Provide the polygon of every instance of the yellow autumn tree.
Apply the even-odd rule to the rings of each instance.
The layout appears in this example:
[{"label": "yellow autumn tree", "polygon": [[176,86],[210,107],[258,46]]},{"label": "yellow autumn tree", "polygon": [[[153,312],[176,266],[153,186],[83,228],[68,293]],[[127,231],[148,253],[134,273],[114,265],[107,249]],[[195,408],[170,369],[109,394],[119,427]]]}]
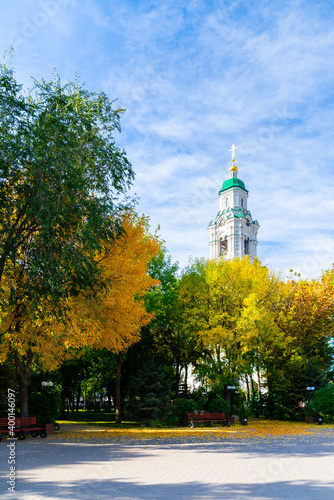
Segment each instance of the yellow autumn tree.
[{"label": "yellow autumn tree", "polygon": [[[159,252],[159,243],[157,238],[149,234],[147,217],[137,217],[134,213],[129,212],[124,216],[121,233],[118,238],[105,243],[105,251],[95,256],[107,284],[103,291],[97,290],[95,294],[84,294],[66,299],[64,307],[67,311],[66,318],[58,318],[55,314],[47,313],[48,303],[41,300],[39,310],[33,310],[25,297],[24,290],[28,283],[24,283],[24,274],[23,270],[4,279],[3,294],[6,298],[1,315],[0,329],[1,339],[1,361],[14,357],[20,390],[21,414],[28,414],[28,386],[33,363],[38,362],[48,369],[55,369],[70,353],[86,345],[90,347],[103,348],[119,353],[121,358],[130,345],[138,341],[141,327],[149,322],[153,316],[146,311],[142,298],[146,290],[159,283],[148,275],[148,265],[153,256]],[[15,300],[10,296],[14,288],[17,296]]]},{"label": "yellow autumn tree", "polygon": [[290,405],[297,405],[302,398],[307,385],[315,385],[311,380],[307,384],[307,366],[312,361],[323,374],[330,370],[333,363],[334,346],[332,341],[334,328],[334,304],[333,271],[325,272],[319,279],[292,281],[285,282],[280,294],[272,302],[275,314],[275,323],[282,333],[284,341],[281,345],[277,345],[270,358],[264,356],[268,374],[268,385],[269,391],[278,393],[284,388],[286,401],[289,394]]},{"label": "yellow autumn tree", "polygon": [[159,281],[152,279],[148,272],[149,261],[160,252],[160,244],[157,238],[148,234],[146,217],[138,218],[129,212],[124,219],[123,224],[124,233],[115,241],[110,243],[111,248],[106,247],[106,253],[97,256],[103,271],[103,275],[110,285],[104,292],[97,295],[94,300],[87,299],[83,296],[71,300],[71,307],[72,337],[66,342],[69,347],[80,347],[84,341],[86,345],[100,349],[105,348],[114,353],[118,353],[116,369],[116,422],[121,422],[121,410],[120,381],[122,364],[128,348],[139,340],[141,328],[150,322],[154,314],[147,312],[142,298],[147,290],[157,285]]},{"label": "yellow autumn tree", "polygon": [[[191,329],[197,333],[202,355],[197,361],[195,369],[199,378],[208,382],[214,390],[224,392],[227,401],[231,395],[226,386],[233,385],[237,379],[244,378],[248,387],[249,382],[253,385],[254,377],[260,382],[260,371],[262,366],[258,346],[264,336],[270,342],[277,342],[281,331],[275,326],[274,317],[268,307],[278,282],[277,277],[257,260],[251,261],[248,257],[228,260],[222,257],[214,260],[197,260],[184,273],[181,280],[180,295],[185,311],[184,316]],[[256,377],[252,376],[256,371]]]},{"label": "yellow autumn tree", "polygon": [[29,383],[32,373],[31,369],[37,362],[46,369],[52,369],[57,367],[60,360],[66,356],[65,339],[71,333],[64,326],[64,321],[56,316],[47,299],[41,298],[37,309],[33,307],[25,292],[30,283],[24,274],[24,260],[21,268],[15,269],[10,274],[4,273],[2,281],[2,300],[0,318],[0,363],[14,363],[19,389],[20,413],[23,417],[28,415],[28,391]]},{"label": "yellow autumn tree", "polygon": [[181,299],[184,304],[187,320],[197,332],[204,352],[204,366],[203,370],[207,371],[206,375],[214,381],[220,379],[226,383],[232,383],[236,376],[245,370],[242,348],[244,341],[243,333],[240,327],[240,320],[246,299],[253,295],[254,307],[261,303],[268,294],[271,280],[271,276],[267,268],[258,261],[251,262],[248,258],[230,260],[220,259],[206,261],[202,260],[197,261],[183,274],[181,286]]}]

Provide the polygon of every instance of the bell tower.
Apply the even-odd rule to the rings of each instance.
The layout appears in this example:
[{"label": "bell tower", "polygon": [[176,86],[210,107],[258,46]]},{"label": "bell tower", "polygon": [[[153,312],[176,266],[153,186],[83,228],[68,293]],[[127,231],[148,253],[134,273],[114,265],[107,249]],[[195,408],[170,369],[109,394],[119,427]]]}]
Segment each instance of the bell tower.
[{"label": "bell tower", "polygon": [[249,255],[254,259],[257,255],[257,237],[259,226],[258,221],[252,219],[251,213],[247,208],[248,192],[243,181],[238,178],[238,169],[235,163],[235,152],[236,146],[232,145],[232,164],[229,170],[229,178],[225,180],[219,193],[219,210],[215,219],[211,221],[208,227],[210,238],[210,259],[216,258],[222,255],[229,259]]}]

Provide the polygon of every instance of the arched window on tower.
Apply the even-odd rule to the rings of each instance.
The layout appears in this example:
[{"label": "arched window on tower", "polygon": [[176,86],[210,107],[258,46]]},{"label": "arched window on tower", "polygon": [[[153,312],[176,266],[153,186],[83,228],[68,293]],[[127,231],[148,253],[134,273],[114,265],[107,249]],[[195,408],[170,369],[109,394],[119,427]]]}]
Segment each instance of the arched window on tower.
[{"label": "arched window on tower", "polygon": [[227,237],[226,235],[224,239],[222,238],[220,239],[221,249],[221,255],[226,255],[228,251],[228,242]]},{"label": "arched window on tower", "polygon": [[249,254],[249,238],[246,238],[244,242],[244,254],[247,255]]},{"label": "arched window on tower", "polygon": [[241,200],[241,207],[244,208],[244,201],[242,197]]},{"label": "arched window on tower", "polygon": [[226,198],[226,207],[230,206],[229,205],[229,200],[230,199]]}]

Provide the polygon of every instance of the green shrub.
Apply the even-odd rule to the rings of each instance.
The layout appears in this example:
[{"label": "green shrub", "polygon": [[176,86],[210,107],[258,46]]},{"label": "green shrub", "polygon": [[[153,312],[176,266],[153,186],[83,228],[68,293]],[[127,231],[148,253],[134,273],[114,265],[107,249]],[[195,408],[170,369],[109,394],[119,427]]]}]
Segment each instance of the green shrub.
[{"label": "green shrub", "polygon": [[30,392],[29,397],[29,415],[36,417],[37,423],[40,427],[46,423],[55,423],[56,419],[59,418],[61,410],[61,400],[60,389],[54,386],[53,387],[47,388],[34,389]]},{"label": "green shrub", "polygon": [[229,415],[229,405],[228,403],[223,396],[214,392],[210,392],[208,395],[208,400],[207,405],[205,409],[211,412],[224,412]]},{"label": "green shrub", "polygon": [[251,409],[249,403],[248,404],[245,400],[244,402],[240,403],[238,408],[237,411],[238,416],[240,421],[246,418],[250,418],[249,417],[251,414]]},{"label": "green shrub", "polygon": [[186,424],[186,412],[192,412],[197,409],[199,409],[197,403],[194,399],[180,398],[173,401],[171,407],[171,411],[167,421],[168,425],[182,425],[182,426]]},{"label": "green shrub", "polygon": [[161,421],[157,420],[152,420],[147,423],[147,427],[154,428],[159,428],[163,427],[163,423]]}]

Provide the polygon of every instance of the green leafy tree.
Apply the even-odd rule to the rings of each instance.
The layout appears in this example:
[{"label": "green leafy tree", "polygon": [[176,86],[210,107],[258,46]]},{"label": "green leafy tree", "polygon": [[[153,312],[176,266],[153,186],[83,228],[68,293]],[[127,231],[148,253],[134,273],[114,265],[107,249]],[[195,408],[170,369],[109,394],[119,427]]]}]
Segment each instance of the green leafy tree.
[{"label": "green leafy tree", "polygon": [[41,296],[48,296],[54,308],[62,305],[56,300],[89,288],[98,282],[99,270],[94,255],[102,249],[107,238],[113,238],[120,228],[118,224],[123,206],[119,196],[124,195],[132,180],[134,175],[126,156],[115,144],[114,131],[119,130],[121,109],[113,109],[113,104],[103,92],[98,94],[87,91],[78,82],[62,85],[56,73],[52,82],[36,82],[32,92],[26,97],[15,80],[13,70],[4,65],[0,65],[0,173],[1,177],[0,206],[0,281],[5,272],[14,273],[24,260],[25,291],[36,307]]},{"label": "green leafy tree", "polygon": [[154,258],[151,262],[149,271],[152,276],[160,281],[160,285],[146,294],[146,301],[148,309],[153,311],[156,316],[149,326],[150,335],[155,347],[155,353],[156,359],[160,359],[165,366],[169,365],[174,374],[174,391],[175,397],[179,397],[180,386],[183,387],[182,393],[187,395],[187,381],[189,365],[197,359],[200,354],[200,350],[196,333],[189,326],[187,320],[184,316],[184,305],[180,297],[180,280],[178,274],[178,263],[172,263],[171,258],[168,254],[166,248],[162,247],[160,254]]},{"label": "green leafy tree", "polygon": [[317,412],[321,413],[330,417],[330,421],[332,421],[334,416],[334,383],[330,383],[315,392],[313,400],[313,404],[317,411]]},{"label": "green leafy tree", "polygon": [[186,382],[187,367],[189,363],[189,350],[188,339],[183,329],[179,296],[178,263],[173,263],[162,242],[159,254],[153,257],[150,263],[148,271],[151,277],[158,281],[158,285],[148,290],[144,298],[147,311],[154,315],[152,321],[146,326],[141,329],[141,341],[129,349],[125,362],[123,379],[126,387],[133,376],[137,376],[138,370],[152,358],[165,367],[171,380],[174,394],[177,398],[180,388],[181,376],[185,376],[182,382]]},{"label": "green leafy tree", "polygon": [[134,418],[143,422],[147,422],[166,419],[170,406],[170,399],[171,391],[170,380],[163,366],[162,366],[152,359],[143,366],[136,377],[133,378],[128,389],[129,398],[128,407],[129,411]]},{"label": "green leafy tree", "polygon": [[41,386],[37,387],[35,385],[30,392],[30,401],[31,399],[30,410],[32,415],[36,416],[38,426],[39,425],[43,425],[46,423],[55,423],[56,419],[59,418],[61,411],[61,398],[60,391],[58,387],[50,387],[46,388]]}]

